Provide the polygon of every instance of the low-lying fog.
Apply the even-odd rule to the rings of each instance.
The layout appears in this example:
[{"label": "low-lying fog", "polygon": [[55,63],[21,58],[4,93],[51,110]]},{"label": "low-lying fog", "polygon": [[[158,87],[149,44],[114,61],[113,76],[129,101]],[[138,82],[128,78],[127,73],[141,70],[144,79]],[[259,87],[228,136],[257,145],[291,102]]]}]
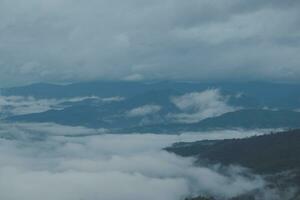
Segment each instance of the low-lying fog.
[{"label": "low-lying fog", "polygon": [[193,166],[193,158],[183,158],[161,150],[175,142],[186,141],[193,141],[207,139],[213,139],[245,137],[264,133],[267,131],[244,131],[240,130],[193,133],[186,133],[179,135],[136,134],[122,135],[105,134],[102,130],[87,129],[82,127],[70,127],[53,124],[23,124],[17,123],[13,124],[1,123],[0,128],[0,199],[13,200],[96,200],[136,200],[140,199],[147,200],[180,200],[187,196],[202,194],[215,195],[221,197],[231,197],[255,189],[263,187],[264,183],[263,179],[257,176],[243,176],[244,170],[237,167],[231,167],[223,170],[224,174],[219,172],[216,166],[210,168]]}]

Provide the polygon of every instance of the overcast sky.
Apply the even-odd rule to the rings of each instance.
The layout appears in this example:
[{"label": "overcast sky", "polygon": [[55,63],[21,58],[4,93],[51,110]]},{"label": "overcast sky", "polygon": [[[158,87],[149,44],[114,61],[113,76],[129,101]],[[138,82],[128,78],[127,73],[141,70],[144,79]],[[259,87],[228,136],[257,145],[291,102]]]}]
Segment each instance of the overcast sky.
[{"label": "overcast sky", "polygon": [[5,0],[0,0],[0,82],[1,86],[16,85],[42,81],[59,82],[66,82],[99,79],[130,80],[144,80],[163,79],[212,81],[230,80],[300,81],[300,0],[146,0]]}]

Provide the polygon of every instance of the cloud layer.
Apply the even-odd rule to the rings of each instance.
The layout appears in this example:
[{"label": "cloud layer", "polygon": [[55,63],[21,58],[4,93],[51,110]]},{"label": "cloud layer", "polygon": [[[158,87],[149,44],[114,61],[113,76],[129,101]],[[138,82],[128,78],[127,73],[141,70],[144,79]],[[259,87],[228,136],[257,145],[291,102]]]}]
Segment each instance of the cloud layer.
[{"label": "cloud layer", "polygon": [[138,107],[133,109],[129,111],[128,110],[127,116],[132,117],[138,117],[145,116],[157,113],[158,112],[161,110],[161,106],[157,105],[143,105],[145,106]]},{"label": "cloud layer", "polygon": [[116,97],[102,98],[95,96],[76,97],[72,98],[54,99],[37,99],[33,97],[19,96],[0,96],[0,117],[4,118],[5,117],[12,115],[20,115],[32,113],[37,113],[42,112],[53,109],[62,109],[66,107],[68,103],[73,103],[82,101],[87,100],[94,100],[98,102],[99,104],[104,103],[119,101],[121,101],[125,98],[120,97]]},{"label": "cloud layer", "polygon": [[299,69],[300,37],[299,21],[300,17],[299,13],[300,5],[298,1],[290,0],[283,1],[277,0],[234,0],[229,2],[220,0],[196,0],[184,1],[176,0],[150,1],[130,0],[125,2],[121,0],[84,1],[78,0],[29,0],[25,2],[21,0],[1,0],[0,5],[0,85],[12,85],[40,81],[74,81],[96,79],[119,79],[132,80],[155,79],[233,80],[260,80],[299,81],[300,73]]},{"label": "cloud layer", "polygon": [[191,123],[198,122],[206,118],[215,117],[223,114],[229,112],[234,111],[238,108],[236,108],[227,104],[228,97],[222,95],[218,89],[211,89],[201,92],[195,92],[186,94],[182,96],[172,98],[172,102],[184,113],[170,115],[170,117],[177,121],[185,123]]},{"label": "cloud layer", "polygon": [[[262,133],[254,131],[243,132],[239,131],[205,132],[196,134],[168,135],[137,134],[129,135],[114,135],[104,134],[95,130],[98,135],[84,137],[83,134],[90,135],[91,131],[80,127],[66,127],[53,124],[2,124],[0,126],[0,199],[6,199],[17,200],[21,199],[28,200],[50,199],[65,200],[91,200],[98,199],[117,200],[122,199],[126,200],[139,199],[151,200],[155,199],[162,200],[180,200],[189,195],[206,194],[213,194],[220,197],[229,197],[263,187],[265,183],[261,177],[250,175],[244,176],[244,170],[237,167],[231,167],[223,169],[224,174],[219,171],[217,166],[210,168],[193,166],[193,159],[179,157],[161,150],[174,142],[207,139],[242,137]],[[72,128],[74,133],[73,138],[69,135]],[[44,137],[31,137],[38,134]],[[79,136],[80,131],[83,135]]]}]

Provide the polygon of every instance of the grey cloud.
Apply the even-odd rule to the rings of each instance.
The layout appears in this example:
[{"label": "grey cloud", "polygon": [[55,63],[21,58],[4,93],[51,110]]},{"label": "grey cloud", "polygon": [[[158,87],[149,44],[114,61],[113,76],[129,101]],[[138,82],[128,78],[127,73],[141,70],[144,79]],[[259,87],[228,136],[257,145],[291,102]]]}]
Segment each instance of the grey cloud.
[{"label": "grey cloud", "polygon": [[300,5],[297,1],[286,1],[270,0],[256,1],[236,0],[228,2],[219,0],[189,1],[170,0],[164,1],[143,1],[131,0],[126,2],[118,0],[110,1],[52,0],[41,1],[31,0],[24,2],[20,0],[2,0],[0,4],[0,63],[1,85],[12,85],[40,81],[60,82],[96,79],[124,79],[130,80],[153,79],[231,80],[252,80],[299,81],[299,22],[300,18],[298,10]]}]

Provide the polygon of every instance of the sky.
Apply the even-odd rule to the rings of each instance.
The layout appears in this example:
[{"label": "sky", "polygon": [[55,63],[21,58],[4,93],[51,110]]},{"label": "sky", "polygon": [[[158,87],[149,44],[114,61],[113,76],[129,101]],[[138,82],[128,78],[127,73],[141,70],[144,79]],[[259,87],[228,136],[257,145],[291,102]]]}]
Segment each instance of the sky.
[{"label": "sky", "polygon": [[177,80],[218,81],[228,80],[245,81],[285,81],[300,82],[300,1],[294,0],[233,0],[229,1],[219,0],[150,0],[88,0],[0,0],[0,86],[21,85],[36,82],[75,82],[99,79],[138,81],[143,80]]}]

